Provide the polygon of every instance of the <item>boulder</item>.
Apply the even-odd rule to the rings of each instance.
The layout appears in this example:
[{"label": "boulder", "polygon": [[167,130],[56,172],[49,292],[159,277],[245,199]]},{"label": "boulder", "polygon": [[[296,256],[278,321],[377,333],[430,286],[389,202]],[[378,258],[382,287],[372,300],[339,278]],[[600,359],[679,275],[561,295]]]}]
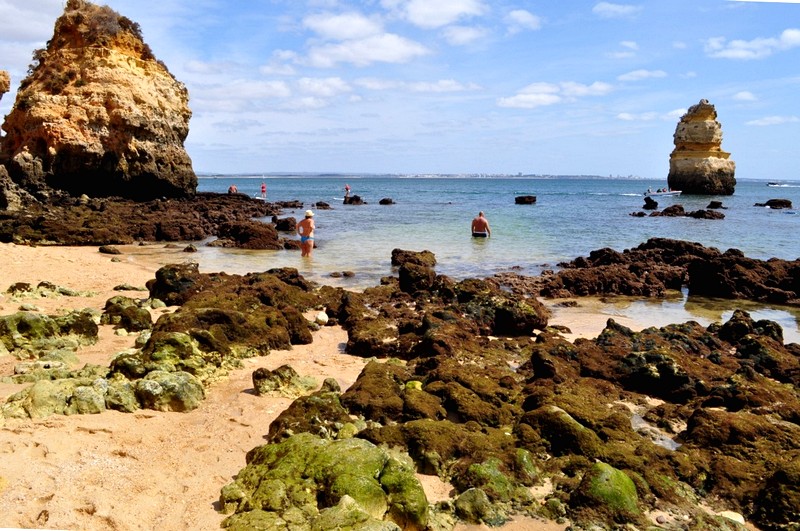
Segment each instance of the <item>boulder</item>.
[{"label": "boulder", "polygon": [[653,199],[650,197],[646,196],[644,199],[644,204],[642,208],[645,210],[656,210],[658,207],[658,202]]},{"label": "boulder", "polygon": [[297,223],[296,219],[295,217],[277,218],[277,217],[272,221],[275,223],[275,227],[277,231],[286,232],[295,232]]},{"label": "boulder", "polygon": [[515,196],[515,204],[522,205],[528,205],[535,204],[537,200],[537,197],[532,195],[525,195],[521,196]]},{"label": "boulder", "polygon": [[715,107],[703,98],[699,103],[691,107],[681,118],[676,128],[674,136],[675,147],[670,157],[670,166],[668,178],[669,189],[681,190],[683,194],[732,195],[735,189],[735,163],[730,158],[730,153],[721,150],[722,136],[721,126],[717,119]]},{"label": "boulder", "polygon": [[787,199],[771,199],[763,203],[755,203],[754,206],[761,207],[765,207],[773,209],[791,209],[793,206],[791,200]]},{"label": "boulder", "polygon": [[348,196],[344,198],[343,203],[343,204],[348,205],[363,205],[367,203],[358,195],[354,195],[352,196]]},{"label": "boulder", "polygon": [[398,249],[397,248],[392,250],[391,257],[391,266],[401,266],[407,263],[411,263],[427,267],[434,267],[436,264],[435,254],[430,251],[414,251]]},{"label": "boulder", "polygon": [[6,133],[0,151],[0,159],[15,182],[41,199],[65,193],[74,196],[85,194],[91,197],[117,196],[143,200],[161,197],[186,197],[195,194],[197,182],[190,158],[183,145],[188,133],[190,114],[187,88],[173,76],[143,40],[139,25],[106,6],[98,6],[83,0],[69,0],[45,49],[35,50],[31,73],[21,82],[15,105],[6,118],[2,128]]},{"label": "boulder", "polygon": [[395,204],[395,203],[392,198],[382,198],[379,202],[380,205],[391,205]]}]

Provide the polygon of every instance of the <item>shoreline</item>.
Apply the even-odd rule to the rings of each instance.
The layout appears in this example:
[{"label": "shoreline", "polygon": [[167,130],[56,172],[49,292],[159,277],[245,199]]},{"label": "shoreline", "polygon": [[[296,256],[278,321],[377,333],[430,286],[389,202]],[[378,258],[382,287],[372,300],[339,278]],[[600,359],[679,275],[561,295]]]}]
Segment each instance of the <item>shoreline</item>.
[{"label": "shoreline", "polygon": [[[127,414],[109,410],[97,415],[52,416],[42,419],[0,419],[0,445],[5,455],[0,464],[0,504],[13,509],[0,517],[0,527],[80,529],[184,528],[217,530],[225,516],[216,511],[220,491],[244,465],[246,452],[263,443],[271,421],[292,402],[292,398],[256,396],[252,388],[252,372],[261,366],[271,370],[288,363],[301,375],[313,377],[320,384],[327,377],[335,378],[345,390],[356,380],[367,360],[343,353],[348,334],[339,327],[325,327],[313,334],[313,343],[243,361],[243,366],[209,387],[206,398],[198,409],[182,414],[142,410]],[[101,310],[108,298],[121,293],[112,289],[121,283],[143,288],[161,265],[193,259],[178,248],[135,256],[129,254],[115,255],[100,254],[96,247],[27,246],[0,244],[4,260],[0,270],[0,312],[4,315],[16,312],[21,302],[10,298],[4,291],[14,282],[47,282],[92,294],[76,297],[62,296],[25,300],[50,315],[88,307]],[[579,300],[576,307],[556,307],[557,301],[546,301],[553,314],[550,324],[566,326],[572,331],[563,335],[569,340],[597,337],[609,317],[635,331],[654,324],[626,316],[611,303],[592,298]],[[78,350],[79,364],[107,364],[116,353],[132,346],[136,335],[116,336],[110,326],[101,326],[98,344]],[[510,531],[532,530],[562,531],[567,525],[519,517],[501,527]],[[418,475],[430,500],[446,499],[451,488],[434,477]],[[1,401],[30,384],[0,384]],[[0,374],[9,375],[19,360],[0,355]],[[478,531],[488,527],[459,524],[455,531]],[[129,296],[146,297],[148,292],[133,292]]]}]

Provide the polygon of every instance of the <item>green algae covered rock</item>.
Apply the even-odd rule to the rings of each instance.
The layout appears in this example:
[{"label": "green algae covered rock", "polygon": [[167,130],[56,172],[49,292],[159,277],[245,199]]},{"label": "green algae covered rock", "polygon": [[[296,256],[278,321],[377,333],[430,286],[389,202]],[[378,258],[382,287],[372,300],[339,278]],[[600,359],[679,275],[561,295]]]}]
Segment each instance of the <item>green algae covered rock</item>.
[{"label": "green algae covered rock", "polygon": [[423,489],[414,475],[413,466],[405,465],[388,455],[386,451],[362,439],[325,440],[306,432],[288,438],[279,443],[258,447],[247,453],[247,466],[237,474],[235,481],[222,489],[220,500],[224,512],[236,513],[222,523],[228,529],[258,529],[261,522],[272,521],[280,529],[279,520],[285,522],[290,515],[305,515],[304,528],[322,529],[398,529],[422,530],[427,526],[428,504]]},{"label": "green algae covered rock", "polygon": [[55,414],[63,415],[100,413],[105,410],[106,381],[101,378],[70,378],[57,380],[39,380],[29,387],[11,396],[2,407],[2,416],[9,418],[42,418]]},{"label": "green algae covered rock", "polygon": [[144,378],[135,382],[135,394],[144,408],[167,412],[172,411],[179,412],[190,411],[197,408],[205,397],[205,393],[202,384],[191,374],[183,372],[152,371]]},{"label": "green algae covered rock", "polygon": [[576,509],[589,509],[592,513],[609,516],[611,520],[621,523],[632,523],[636,521],[639,514],[637,489],[632,479],[622,471],[602,462],[598,462],[592,465],[586,472],[580,484],[570,498],[572,507]]},{"label": "green algae covered rock", "polygon": [[12,353],[22,358],[40,357],[48,352],[62,348],[76,349],[81,345],[95,344],[98,337],[98,330],[93,311],[86,309],[81,311],[74,311],[62,316],[51,317],[42,314],[27,312],[20,312],[6,316],[0,316],[0,355]]},{"label": "green algae covered rock", "polygon": [[602,446],[602,442],[595,432],[581,424],[561,408],[554,406],[545,406],[524,414],[521,422],[534,428],[548,444],[550,453],[557,456],[570,454],[572,453],[592,458],[598,455]]}]

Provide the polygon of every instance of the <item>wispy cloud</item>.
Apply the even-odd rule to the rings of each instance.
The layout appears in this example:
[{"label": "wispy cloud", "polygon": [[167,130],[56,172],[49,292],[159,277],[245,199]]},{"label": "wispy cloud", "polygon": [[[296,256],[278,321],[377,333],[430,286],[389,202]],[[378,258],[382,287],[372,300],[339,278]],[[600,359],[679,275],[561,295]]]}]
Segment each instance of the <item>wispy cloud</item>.
[{"label": "wispy cloud", "polygon": [[650,111],[651,112],[635,113],[629,113],[625,112],[617,114],[617,119],[624,121],[637,122],[646,122],[658,120],[667,121],[673,121],[678,119],[685,114],[686,109],[677,109],[666,113]]},{"label": "wispy cloud", "polygon": [[498,106],[508,108],[523,108],[528,109],[565,102],[570,102],[582,97],[591,96],[598,96],[607,94],[613,90],[613,86],[603,82],[595,82],[589,85],[573,82],[562,82],[558,84],[540,82],[531,84],[523,88],[514,96],[500,98],[496,101]]},{"label": "wispy cloud", "polygon": [[639,6],[627,4],[619,4],[607,2],[600,2],[593,7],[592,12],[602,18],[622,18],[631,17],[641,12],[643,8]]},{"label": "wispy cloud", "polygon": [[444,29],[443,34],[445,39],[449,44],[457,46],[466,45],[482,39],[487,36],[488,32],[486,29],[478,27],[460,26],[449,26]]},{"label": "wispy cloud", "polygon": [[432,29],[441,27],[458,22],[464,19],[483,15],[489,11],[488,7],[482,0],[439,0],[435,1],[425,0],[381,0],[381,4],[392,11],[396,12],[413,24],[421,28]]},{"label": "wispy cloud", "polygon": [[646,79],[657,78],[662,78],[667,77],[667,73],[661,70],[652,70],[638,69],[621,75],[616,78],[620,81],[637,81]]},{"label": "wispy cloud", "polygon": [[712,58],[720,58],[746,60],[760,59],[770,56],[776,52],[783,51],[800,46],[800,29],[786,29],[778,37],[768,38],[757,38],[749,41],[743,40],[733,40],[729,41],[724,37],[709,38],[705,43],[705,53]]},{"label": "wispy cloud", "polygon": [[377,91],[392,90],[403,90],[418,93],[448,93],[481,90],[480,86],[474,83],[469,83],[465,84],[452,79],[445,79],[432,82],[425,81],[411,82],[406,82],[388,79],[368,78],[362,78],[353,82],[358,86],[365,89]]},{"label": "wispy cloud", "polygon": [[519,10],[513,10],[507,14],[504,20],[508,27],[508,34],[515,34],[527,30],[539,30],[542,26],[542,22],[541,18],[526,10],[517,9]]},{"label": "wispy cloud", "polygon": [[347,13],[343,14],[317,14],[306,17],[303,21],[303,25],[307,28],[328,39],[341,40],[361,39],[382,33],[383,29],[382,24],[378,21],[358,13]]},{"label": "wispy cloud", "polygon": [[733,95],[732,99],[736,101],[747,102],[757,101],[758,98],[750,91],[740,91]]},{"label": "wispy cloud", "polygon": [[405,63],[417,57],[428,54],[429,50],[424,46],[416,42],[398,35],[389,33],[385,33],[368,37],[363,39],[351,40],[313,47],[308,54],[308,63],[312,66],[323,68],[330,68],[342,63],[347,63],[357,66],[367,66],[374,63]]},{"label": "wispy cloud", "polygon": [[746,125],[755,126],[769,126],[780,125],[788,123],[793,123],[800,122],[800,118],[796,116],[779,116],[769,116],[762,118],[746,122]]},{"label": "wispy cloud", "polygon": [[737,2],[747,2],[770,3],[781,3],[796,4],[800,4],[800,0],[730,0]]}]

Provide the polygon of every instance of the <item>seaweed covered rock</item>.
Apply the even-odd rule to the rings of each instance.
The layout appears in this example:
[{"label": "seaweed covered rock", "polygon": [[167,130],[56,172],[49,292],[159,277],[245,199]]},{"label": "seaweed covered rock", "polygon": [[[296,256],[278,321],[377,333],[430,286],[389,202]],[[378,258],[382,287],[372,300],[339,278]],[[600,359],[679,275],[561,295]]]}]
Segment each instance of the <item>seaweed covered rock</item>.
[{"label": "seaweed covered rock", "polygon": [[46,48],[35,51],[32,71],[21,83],[15,104],[2,126],[6,132],[0,155],[14,181],[43,199],[60,190],[74,196],[86,194],[91,197],[118,196],[144,200],[162,197],[186,197],[194,194],[198,182],[184,144],[191,115],[186,87],[171,74],[143,40],[139,25],[109,8],[81,0],[69,0]]},{"label": "seaweed covered rock", "polygon": [[326,440],[307,433],[295,435],[281,442],[256,448],[247,453],[247,466],[237,474],[235,481],[221,490],[220,504],[226,513],[234,513],[223,521],[223,527],[229,529],[248,529],[261,528],[269,521],[269,528],[278,528],[278,522],[294,521],[310,529],[361,528],[389,529],[385,522],[394,522],[396,528],[422,531],[427,527],[429,506],[425,494],[410,465],[389,455],[385,450],[361,439]]},{"label": "seaweed covered rock", "polygon": [[94,344],[98,338],[98,329],[93,311],[87,309],[80,311],[73,311],[68,314],[59,316],[51,316],[30,312],[20,312],[6,316],[0,316],[0,354],[11,353],[20,358],[32,357],[37,358],[49,351],[65,348],[76,350],[78,346]]},{"label": "seaweed covered rock", "polygon": [[136,301],[128,297],[122,296],[115,296],[107,301],[101,319],[101,324],[109,324],[114,326],[115,328],[124,330],[128,332],[138,332],[152,329],[152,318],[149,310],[143,307]]}]

